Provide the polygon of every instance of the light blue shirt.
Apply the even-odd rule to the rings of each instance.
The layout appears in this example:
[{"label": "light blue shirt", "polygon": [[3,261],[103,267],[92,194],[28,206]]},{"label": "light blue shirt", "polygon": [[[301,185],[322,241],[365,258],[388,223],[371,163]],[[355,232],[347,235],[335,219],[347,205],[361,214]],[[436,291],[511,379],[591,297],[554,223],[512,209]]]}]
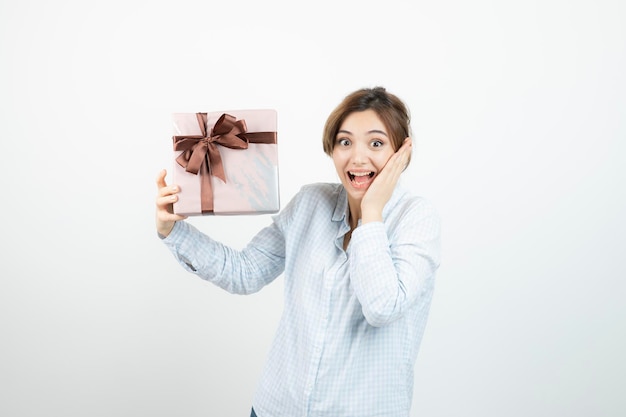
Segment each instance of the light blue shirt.
[{"label": "light blue shirt", "polygon": [[184,268],[232,293],[246,294],[258,291],[284,272],[284,310],[253,401],[254,408],[259,417],[401,417],[409,415],[413,391],[413,369],[426,323],[434,288],[435,274],[440,262],[440,219],[429,202],[398,185],[383,212],[383,222],[373,222],[358,226],[353,232],[347,251],[343,250],[344,235],[349,231],[347,195],[342,184],[319,184],[305,185],[280,213],[274,216],[272,224],[264,228],[241,250],[230,248],[206,236],[186,222],[178,222],[164,241]]}]

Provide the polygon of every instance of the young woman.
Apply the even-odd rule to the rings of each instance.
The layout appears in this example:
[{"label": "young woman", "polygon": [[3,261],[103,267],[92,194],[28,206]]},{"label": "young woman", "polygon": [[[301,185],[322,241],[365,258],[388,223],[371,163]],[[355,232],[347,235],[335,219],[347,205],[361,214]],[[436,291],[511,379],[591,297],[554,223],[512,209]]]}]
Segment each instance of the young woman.
[{"label": "young woman", "polygon": [[413,370],[432,299],[435,277],[440,261],[440,219],[428,200],[411,193],[398,182],[411,157],[410,121],[408,109],[401,100],[381,87],[361,89],[349,94],[328,117],[323,134],[323,149],[333,160],[340,183],[320,183],[305,185],[273,220],[271,224],[259,231],[244,249],[236,250],[215,241],[172,213],[172,204],[177,198],[177,186],[165,184],[165,170],[157,177],[156,224],[158,233],[182,267],[232,293],[245,294],[258,291],[284,273],[284,310],[253,403],[252,417],[321,416],[344,417],[401,417],[409,415],[413,391]]}]

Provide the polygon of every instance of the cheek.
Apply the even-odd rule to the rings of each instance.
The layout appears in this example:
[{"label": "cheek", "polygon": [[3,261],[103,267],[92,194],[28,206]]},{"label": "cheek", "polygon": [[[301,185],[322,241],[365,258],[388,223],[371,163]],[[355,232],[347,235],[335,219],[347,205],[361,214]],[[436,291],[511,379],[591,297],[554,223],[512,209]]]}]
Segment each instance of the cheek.
[{"label": "cheek", "polygon": [[337,157],[336,153],[333,153],[332,158],[333,164],[335,168],[338,173],[343,171],[343,165],[341,162],[340,158]]},{"label": "cheek", "polygon": [[335,167],[339,168],[345,165],[346,161],[346,159],[345,154],[341,152],[335,151],[331,156]]},{"label": "cheek", "polygon": [[376,168],[379,170],[383,168],[387,163],[393,154],[394,153],[386,153],[386,154],[378,156],[375,161]]}]

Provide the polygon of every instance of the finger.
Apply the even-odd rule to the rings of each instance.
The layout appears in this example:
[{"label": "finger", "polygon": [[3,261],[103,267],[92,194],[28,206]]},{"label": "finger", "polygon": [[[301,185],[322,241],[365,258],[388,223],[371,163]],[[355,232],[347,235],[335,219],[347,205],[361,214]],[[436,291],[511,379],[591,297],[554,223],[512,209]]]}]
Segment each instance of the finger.
[{"label": "finger", "polygon": [[394,157],[394,161],[390,160],[387,165],[383,170],[384,178],[385,182],[393,184],[397,181],[403,171],[406,164],[406,159],[401,153],[397,153]]},{"label": "finger", "polygon": [[164,169],[159,172],[156,181],[158,189],[158,196],[167,196],[179,192],[180,190],[176,185],[168,186],[165,181],[165,177],[167,173],[165,169]]},{"label": "finger", "polygon": [[162,169],[158,174],[156,179],[156,183],[158,188],[166,187],[167,185],[165,181],[165,179],[167,172],[165,169]]},{"label": "finger", "polygon": [[164,195],[157,197],[156,202],[157,207],[161,209],[168,210],[166,211],[171,212],[171,205],[177,201],[179,196],[171,194],[166,194],[168,195]]},{"label": "finger", "polygon": [[178,193],[180,190],[179,186],[173,185],[171,186],[164,186],[160,188],[159,187],[159,191],[158,195],[161,197],[165,196],[169,196]]},{"label": "finger", "polygon": [[412,139],[408,136],[404,141],[399,153],[400,153],[399,162],[401,163],[403,171],[406,167],[407,167],[411,156],[412,148]]},{"label": "finger", "polygon": [[400,149],[400,150],[403,153],[408,155],[409,154],[412,152],[412,139],[408,137],[407,137],[403,143],[403,144]]},{"label": "finger", "polygon": [[406,146],[407,145],[403,145],[403,147],[397,152],[393,155],[393,161],[391,161],[394,168],[404,169],[404,168],[407,164],[409,160],[410,150],[410,148],[404,146]]}]

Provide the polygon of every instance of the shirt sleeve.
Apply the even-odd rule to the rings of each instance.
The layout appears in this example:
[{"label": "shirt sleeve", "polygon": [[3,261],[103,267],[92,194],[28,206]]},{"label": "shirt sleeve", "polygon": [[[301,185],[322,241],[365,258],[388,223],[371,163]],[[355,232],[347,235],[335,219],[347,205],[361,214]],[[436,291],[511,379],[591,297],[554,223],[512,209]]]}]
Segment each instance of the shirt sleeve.
[{"label": "shirt sleeve", "polygon": [[377,222],[368,223],[358,227],[353,233],[351,241],[350,264],[350,279],[356,295],[361,304],[364,316],[371,325],[379,327],[392,322],[401,317],[405,312],[423,299],[426,292],[432,288],[435,275],[440,263],[440,221],[436,212],[426,203],[416,203],[402,213],[397,221],[389,223]]},{"label": "shirt sleeve", "polygon": [[162,240],[183,268],[216,285],[231,293],[242,294],[247,294],[256,292],[279,276],[284,271],[285,245],[282,233],[274,222],[260,231],[243,250],[236,250],[209,237],[187,222],[179,221],[175,225],[169,235]]}]

